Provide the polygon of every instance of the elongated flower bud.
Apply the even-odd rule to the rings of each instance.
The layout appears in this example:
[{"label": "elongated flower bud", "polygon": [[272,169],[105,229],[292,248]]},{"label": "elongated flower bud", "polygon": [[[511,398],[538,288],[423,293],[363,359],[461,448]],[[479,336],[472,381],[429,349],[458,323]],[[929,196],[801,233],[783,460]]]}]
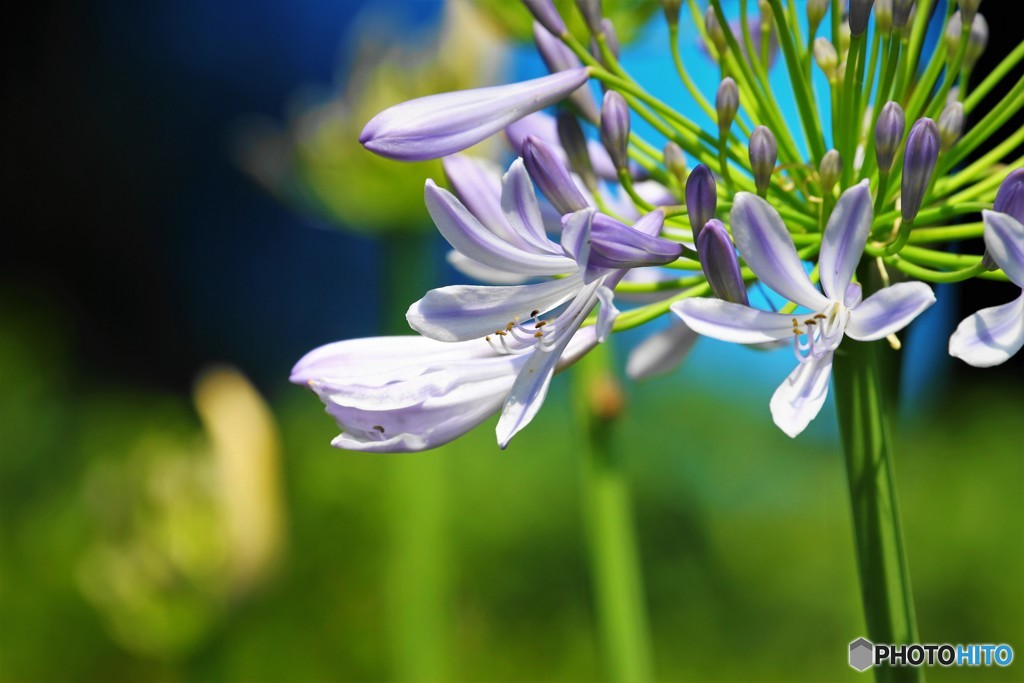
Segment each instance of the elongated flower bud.
[{"label": "elongated flower bud", "polygon": [[376,115],[362,130],[359,140],[369,150],[381,156],[402,161],[417,161],[442,157],[461,151],[479,142],[525,116],[564,99],[588,80],[588,69],[578,68],[519,83],[432,95],[400,103]]},{"label": "elongated flower bud", "polygon": [[1007,175],[998,190],[994,201],[993,210],[997,212],[1008,214],[1019,222],[1024,223],[1024,168],[1018,168]]},{"label": "elongated flower bud", "polygon": [[687,178],[688,171],[684,154],[678,144],[672,141],[668,141],[665,145],[663,151],[663,160],[667,170],[675,177],[680,186],[683,186]]},{"label": "elongated flower bud", "polygon": [[829,6],[829,0],[808,0],[807,5],[807,15],[809,27],[809,32],[811,36],[815,35],[820,24],[828,10]]},{"label": "elongated flower bud", "polygon": [[888,173],[891,169],[896,152],[901,142],[905,129],[905,113],[898,103],[890,101],[883,106],[878,118],[875,131],[875,141],[876,157],[879,170],[883,173]]},{"label": "elongated flower bud", "polygon": [[904,163],[901,196],[901,211],[904,222],[910,222],[916,217],[933,174],[940,148],[940,142],[938,129],[934,121],[928,118],[921,118],[913,125],[909,134],[904,156]]},{"label": "elongated flower bud", "polygon": [[700,164],[694,168],[687,179],[685,187],[685,201],[694,241],[696,243],[700,232],[706,223],[715,217],[717,206],[717,198],[716,185],[713,174],[707,166]]},{"label": "elongated flower bud", "polygon": [[749,142],[749,157],[758,194],[763,197],[767,192],[777,159],[778,146],[774,135],[767,126],[757,126],[751,135]]},{"label": "elongated flower bud", "polygon": [[542,194],[546,197],[559,213],[564,215],[586,208],[588,204],[554,151],[535,136],[529,136],[523,145],[522,156],[527,172]]},{"label": "elongated flower bud", "polygon": [[617,170],[621,171],[628,168],[628,148],[630,125],[629,107],[621,94],[613,90],[609,90],[605,94],[602,106],[600,120],[600,137]]},{"label": "elongated flower bud", "polygon": [[585,186],[593,192],[597,187],[596,177],[590,157],[585,136],[576,116],[567,111],[560,111],[557,117],[557,130],[560,144],[565,151],[571,168],[582,180]]},{"label": "elongated flower bud", "polygon": [[662,0],[662,5],[666,22],[670,27],[678,25],[682,0]]},{"label": "elongated flower bud", "polygon": [[722,222],[717,219],[711,219],[703,227],[697,240],[696,245],[702,268],[715,296],[723,300],[746,305],[748,304],[746,288],[733,244]]},{"label": "elongated flower bud", "polygon": [[[534,22],[533,27],[534,42],[541,57],[547,67],[553,74],[582,67],[579,59],[561,40],[550,33],[538,22]],[[588,121],[595,122],[599,119],[598,109],[591,90],[584,84],[571,93],[567,98]]]},{"label": "elongated flower bud", "polygon": [[832,149],[825,154],[820,163],[819,170],[819,176],[822,187],[823,195],[831,195],[833,188],[840,178],[842,171],[842,161],[838,150]]},{"label": "elongated flower bud", "polygon": [[588,28],[592,34],[598,34],[601,30],[601,23],[602,15],[601,0],[576,0],[577,6]]},{"label": "elongated flower bud", "polygon": [[601,20],[601,29],[609,49],[616,58],[618,58],[620,51],[620,43],[612,21],[606,17]]},{"label": "elongated flower bud", "polygon": [[817,64],[826,75],[830,82],[834,83],[838,75],[837,73],[839,61],[838,53],[834,45],[827,39],[823,37],[815,38],[813,45],[813,52],[814,58]]},{"label": "elongated flower bud", "polygon": [[893,27],[898,30],[902,30],[908,23],[916,0],[893,0]]},{"label": "elongated flower bud", "polygon": [[964,22],[973,22],[975,16],[980,6],[982,0],[959,0],[958,3],[962,17]]},{"label": "elongated flower bud", "polygon": [[876,27],[880,34],[887,36],[891,34],[893,26],[893,0],[876,0],[875,9],[875,15]]},{"label": "elongated flower bud", "polygon": [[523,3],[534,17],[547,31],[556,36],[560,36],[566,33],[567,29],[563,19],[551,0],[522,0]]},{"label": "elongated flower bud", "polygon": [[952,147],[962,134],[965,120],[965,113],[962,103],[955,101],[945,107],[940,116],[938,122],[938,127],[941,143],[941,150],[944,151]]},{"label": "elongated flower bud", "polygon": [[738,111],[739,105],[739,95],[738,88],[734,80],[730,77],[726,77],[721,83],[716,94],[716,110],[720,134],[727,135]]},{"label": "elongated flower bud", "polygon": [[861,36],[866,30],[874,0],[850,0],[849,11],[849,23],[852,36]]},{"label": "elongated flower bud", "polygon": [[704,15],[705,24],[705,28],[709,38],[717,50],[719,55],[723,54],[727,44],[724,30],[719,21],[713,7],[708,7]]},{"label": "elongated flower bud", "polygon": [[971,25],[971,30],[968,39],[968,43],[964,58],[964,69],[970,71],[981,57],[987,46],[989,35],[989,30],[987,22],[982,14],[976,14]]}]

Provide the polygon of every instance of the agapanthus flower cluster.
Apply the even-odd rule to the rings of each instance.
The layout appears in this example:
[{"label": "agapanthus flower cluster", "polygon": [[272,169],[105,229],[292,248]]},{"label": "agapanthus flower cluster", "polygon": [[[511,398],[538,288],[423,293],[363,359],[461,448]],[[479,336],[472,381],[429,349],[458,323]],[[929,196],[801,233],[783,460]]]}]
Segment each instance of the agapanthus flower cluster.
[{"label": "agapanthus flower cluster", "polygon": [[[618,41],[597,0],[577,1],[591,36],[587,42],[570,33],[551,0],[523,0],[524,10],[533,14],[535,43],[551,75],[518,83],[424,97],[389,108],[367,123],[359,140],[368,150],[399,161],[443,158],[448,188],[428,179],[425,190],[426,211],[450,246],[452,266],[479,283],[432,289],[410,307],[406,318],[417,335],[341,341],[312,351],[295,366],[291,380],[311,386],[343,430],[333,445],[351,450],[404,451],[429,449],[458,437],[500,411],[496,435],[502,448],[537,415],[555,375],[614,333],[668,315],[673,322],[635,347],[626,368],[634,379],[665,372],[681,362],[699,334],[759,348],[791,347],[797,364],[770,400],[774,423],[795,438],[819,412],[827,395],[833,360],[844,343],[890,340],[937,300],[931,285],[977,278],[1024,283],[1024,168],[1003,158],[1024,142],[1024,130],[1004,130],[1024,101],[1021,81],[1000,102],[990,92],[1024,57],[1018,48],[978,84],[971,77],[989,33],[977,1],[953,3],[851,0],[844,16],[831,15],[843,3],[760,1],[755,14],[740,0],[737,16],[728,16],[718,0],[702,11],[695,2],[663,0],[673,63],[699,117],[675,111],[635,81],[618,60]],[[1009,303],[980,311],[963,321],[949,340],[949,353],[975,366],[1000,365],[1024,346],[1024,293]],[[679,51],[681,13],[685,7],[722,79],[715,93],[698,90]],[[495,134],[505,138],[515,158],[505,169],[464,151]],[[767,74],[785,68],[796,104],[797,118],[784,118]],[[756,284],[785,300],[774,311],[752,307],[747,290]],[[944,40],[924,51],[929,25],[944,25]],[[828,80],[828,92],[816,92],[812,73],[818,68]],[[984,243],[984,254],[963,253],[970,240]],[[651,141],[632,128],[638,120],[659,139]],[[983,143],[990,150],[967,163]]]}]

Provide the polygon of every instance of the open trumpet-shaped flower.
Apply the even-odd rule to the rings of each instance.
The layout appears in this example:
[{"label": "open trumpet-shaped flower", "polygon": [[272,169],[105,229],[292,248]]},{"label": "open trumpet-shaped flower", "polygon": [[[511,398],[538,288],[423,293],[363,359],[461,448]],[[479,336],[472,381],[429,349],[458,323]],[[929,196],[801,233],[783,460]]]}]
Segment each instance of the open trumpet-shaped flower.
[{"label": "open trumpet-shaped flower", "polygon": [[884,288],[863,300],[860,285],[851,281],[868,239],[873,214],[871,197],[866,180],[842,193],[824,231],[819,262],[823,294],[808,278],[788,231],[777,211],[761,198],[748,193],[738,193],[730,215],[734,239],[741,256],[764,284],[788,299],[810,310],[811,314],[787,315],[762,311],[739,304],[716,299],[689,299],[673,304],[672,309],[694,331],[726,341],[750,344],[793,338],[798,365],[773,395],[770,406],[775,424],[792,438],[800,434],[820,410],[826,397],[834,353],[846,336],[859,341],[879,340],[902,329],[936,300],[930,288],[922,283],[900,283]]},{"label": "open trumpet-shaped flower", "polygon": [[976,367],[989,367],[1003,363],[1019,351],[1024,344],[1024,224],[1009,214],[996,211],[983,211],[984,229],[984,239],[988,253],[1012,281],[1022,289],[1021,295],[1009,303],[981,310],[963,320],[949,340],[949,353]]}]

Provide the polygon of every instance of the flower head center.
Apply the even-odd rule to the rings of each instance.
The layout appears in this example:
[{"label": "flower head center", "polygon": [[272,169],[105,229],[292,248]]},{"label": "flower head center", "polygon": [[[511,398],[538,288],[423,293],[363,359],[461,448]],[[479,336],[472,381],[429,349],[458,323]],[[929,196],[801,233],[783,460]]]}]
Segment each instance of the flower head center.
[{"label": "flower head center", "polygon": [[824,310],[805,318],[793,317],[794,348],[795,354],[800,362],[819,359],[835,350],[839,345],[844,335],[845,329],[850,317],[850,310],[839,301],[833,300]]}]

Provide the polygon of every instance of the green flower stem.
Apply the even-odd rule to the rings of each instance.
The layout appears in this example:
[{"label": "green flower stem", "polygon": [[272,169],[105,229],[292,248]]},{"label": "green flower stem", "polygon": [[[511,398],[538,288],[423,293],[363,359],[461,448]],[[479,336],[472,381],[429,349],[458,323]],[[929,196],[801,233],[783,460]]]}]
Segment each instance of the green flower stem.
[{"label": "green flower stem", "polygon": [[[1024,165],[1024,155],[1003,165],[1002,168],[990,169],[989,173],[969,187],[961,192],[948,198],[947,203],[954,204],[973,200],[987,203],[993,201],[998,188],[1012,170]],[[936,183],[938,187],[943,179]]]},{"label": "green flower stem", "polygon": [[977,86],[973,90],[964,102],[965,112],[969,114],[994,87],[1002,82],[1006,76],[1024,57],[1024,40],[1014,50],[1010,52],[990,74]]},{"label": "green flower stem", "polygon": [[608,342],[597,347],[578,363],[572,374],[575,419],[586,446],[580,450],[582,455],[581,472],[584,518],[586,523],[591,571],[597,609],[602,657],[607,679],[613,683],[642,683],[652,679],[651,653],[638,547],[635,537],[631,498],[624,460],[625,451],[619,448],[615,432],[615,419],[621,409],[622,391],[613,372]]},{"label": "green flower stem", "polygon": [[877,157],[875,148],[874,133],[882,107],[888,101],[897,64],[900,44],[895,37],[891,36],[886,39],[887,45],[881,71],[882,75],[876,95],[868,137],[869,143],[861,174],[864,177],[870,177],[877,167]]},{"label": "green flower stem", "polygon": [[942,84],[932,99],[931,104],[927,110],[928,115],[933,118],[937,117],[944,107],[950,90],[958,78],[966,52],[971,26],[964,24],[960,40],[952,63],[947,66]]},{"label": "green flower stem", "polygon": [[[991,205],[978,202],[967,202],[956,205],[947,205],[920,210],[914,223],[921,226],[933,224],[956,216],[974,213],[991,208]],[[900,212],[894,211],[875,216],[872,226],[873,232],[878,232],[883,229],[891,230],[895,220],[900,217]]]},{"label": "green flower stem", "polygon": [[[865,343],[847,339],[836,352],[833,371],[836,406],[847,471],[863,609],[868,640],[882,643],[913,643],[919,640],[897,502],[892,446],[889,424],[892,406],[887,406],[880,369],[883,341]],[[884,668],[875,669],[876,681],[923,681],[922,669],[916,667]]]},{"label": "green flower stem", "polygon": [[910,83],[918,68],[918,58],[921,52],[921,48],[932,14],[932,0],[917,0],[915,8],[915,22],[911,30],[911,34],[908,45],[908,58],[905,64],[906,71],[905,82]]},{"label": "green flower stem", "polygon": [[635,206],[643,212],[650,212],[656,207],[639,195],[635,189],[628,169],[623,168],[618,171],[618,179],[620,183],[632,200]]},{"label": "green flower stem", "polygon": [[[669,37],[670,49],[675,67],[681,81],[688,92],[713,122],[717,120],[717,115],[715,109],[696,86],[685,67],[682,60],[679,45],[679,34],[678,23],[669,26]],[[750,134],[746,130],[744,134]]]},{"label": "green flower stem", "polygon": [[963,224],[953,227],[927,228],[920,228],[914,231],[911,235],[909,243],[914,244],[942,242],[980,238],[983,233],[983,222],[974,222],[976,223]]},{"label": "green flower stem", "polygon": [[[446,514],[445,458],[439,453],[397,455],[389,459],[390,551],[387,579],[388,623],[394,679],[414,683],[447,680],[450,676],[447,654],[452,625],[446,612],[451,584],[447,570],[444,527]],[[392,334],[410,333],[403,311],[429,287],[432,277],[422,257],[429,244],[429,233],[390,235],[385,242],[385,309],[388,313],[387,327]]]},{"label": "green flower stem", "polygon": [[[940,169],[947,170],[953,167],[977,147],[991,139],[994,134],[1024,106],[1024,76],[1022,76],[1006,96],[977,123],[971,129],[967,134],[956,143],[939,165]],[[1015,132],[1020,135],[1022,128]]]}]

